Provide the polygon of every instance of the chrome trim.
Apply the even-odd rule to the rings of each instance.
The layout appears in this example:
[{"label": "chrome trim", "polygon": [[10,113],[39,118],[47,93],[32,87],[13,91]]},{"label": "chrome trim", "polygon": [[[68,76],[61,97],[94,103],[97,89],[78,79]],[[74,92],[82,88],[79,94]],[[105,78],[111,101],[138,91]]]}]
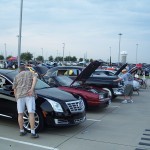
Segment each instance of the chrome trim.
[{"label": "chrome trim", "polygon": [[66,103],[70,111],[70,112],[74,113],[79,112],[83,112],[85,108],[83,100],[76,100],[78,101],[74,101],[66,102]]},{"label": "chrome trim", "polygon": [[0,116],[8,118],[12,118],[12,117],[7,115],[1,114],[0,115]]}]

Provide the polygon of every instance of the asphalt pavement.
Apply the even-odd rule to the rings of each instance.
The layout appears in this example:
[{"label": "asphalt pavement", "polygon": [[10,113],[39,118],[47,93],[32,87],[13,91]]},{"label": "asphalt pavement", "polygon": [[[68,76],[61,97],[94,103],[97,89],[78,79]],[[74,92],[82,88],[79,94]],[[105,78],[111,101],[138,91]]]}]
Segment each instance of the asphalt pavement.
[{"label": "asphalt pavement", "polygon": [[150,81],[148,81],[148,89],[141,89],[139,96],[135,91],[133,97],[134,103],[120,104],[124,97],[118,97],[112,101],[109,107],[105,109],[99,109],[87,111],[87,120],[83,123],[77,126],[60,128],[46,128],[43,132],[39,133],[40,137],[39,139],[31,139],[29,134],[24,137],[19,137],[19,131],[17,122],[7,119],[0,118],[0,149],[3,150],[31,150],[29,149],[36,150],[68,150],[150,150],[150,85]]}]

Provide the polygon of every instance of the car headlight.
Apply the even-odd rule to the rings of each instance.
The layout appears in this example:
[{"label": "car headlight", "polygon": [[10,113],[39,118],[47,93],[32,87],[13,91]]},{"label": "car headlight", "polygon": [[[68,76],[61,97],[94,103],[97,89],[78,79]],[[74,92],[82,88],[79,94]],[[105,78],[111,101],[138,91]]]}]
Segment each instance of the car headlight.
[{"label": "car headlight", "polygon": [[60,104],[59,103],[52,100],[46,98],[46,99],[51,105],[55,112],[63,112],[63,110]]},{"label": "car headlight", "polygon": [[104,95],[103,94],[99,94],[99,99],[103,99],[104,97]]}]

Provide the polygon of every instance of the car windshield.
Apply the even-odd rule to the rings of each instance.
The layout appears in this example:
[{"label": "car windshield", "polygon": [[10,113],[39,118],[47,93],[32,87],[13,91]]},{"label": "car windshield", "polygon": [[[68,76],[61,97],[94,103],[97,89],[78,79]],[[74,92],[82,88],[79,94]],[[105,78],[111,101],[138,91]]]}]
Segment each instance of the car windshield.
[{"label": "car windshield", "polygon": [[[50,86],[44,82],[39,79],[38,79],[36,84],[35,89],[50,88]],[[13,82],[14,77],[18,74],[18,71],[11,71],[7,73],[7,75]]]},{"label": "car windshield", "polygon": [[50,86],[44,82],[39,79],[38,79],[36,84],[35,89],[41,89],[46,88],[50,88]]},{"label": "car windshield", "polygon": [[[63,86],[70,86],[73,81],[72,79],[66,76],[57,76],[56,78],[59,83]],[[76,82],[72,85],[76,86],[81,85],[77,82]]]}]

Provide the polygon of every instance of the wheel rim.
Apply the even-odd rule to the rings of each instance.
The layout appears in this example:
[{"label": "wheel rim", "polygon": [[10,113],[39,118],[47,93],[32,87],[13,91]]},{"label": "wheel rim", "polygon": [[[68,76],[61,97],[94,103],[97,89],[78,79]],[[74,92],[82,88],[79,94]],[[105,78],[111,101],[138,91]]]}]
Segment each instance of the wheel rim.
[{"label": "wheel rim", "polygon": [[109,95],[112,100],[112,95],[113,97],[111,90],[107,88],[102,88],[110,93],[109,94]]},{"label": "wheel rim", "polygon": [[[29,115],[27,111],[28,110],[25,110],[23,118],[24,122],[23,127],[28,131],[32,130],[30,128]],[[39,124],[39,117],[37,113],[35,112],[34,116],[35,118],[35,125],[34,129],[36,130],[38,128]]]}]

